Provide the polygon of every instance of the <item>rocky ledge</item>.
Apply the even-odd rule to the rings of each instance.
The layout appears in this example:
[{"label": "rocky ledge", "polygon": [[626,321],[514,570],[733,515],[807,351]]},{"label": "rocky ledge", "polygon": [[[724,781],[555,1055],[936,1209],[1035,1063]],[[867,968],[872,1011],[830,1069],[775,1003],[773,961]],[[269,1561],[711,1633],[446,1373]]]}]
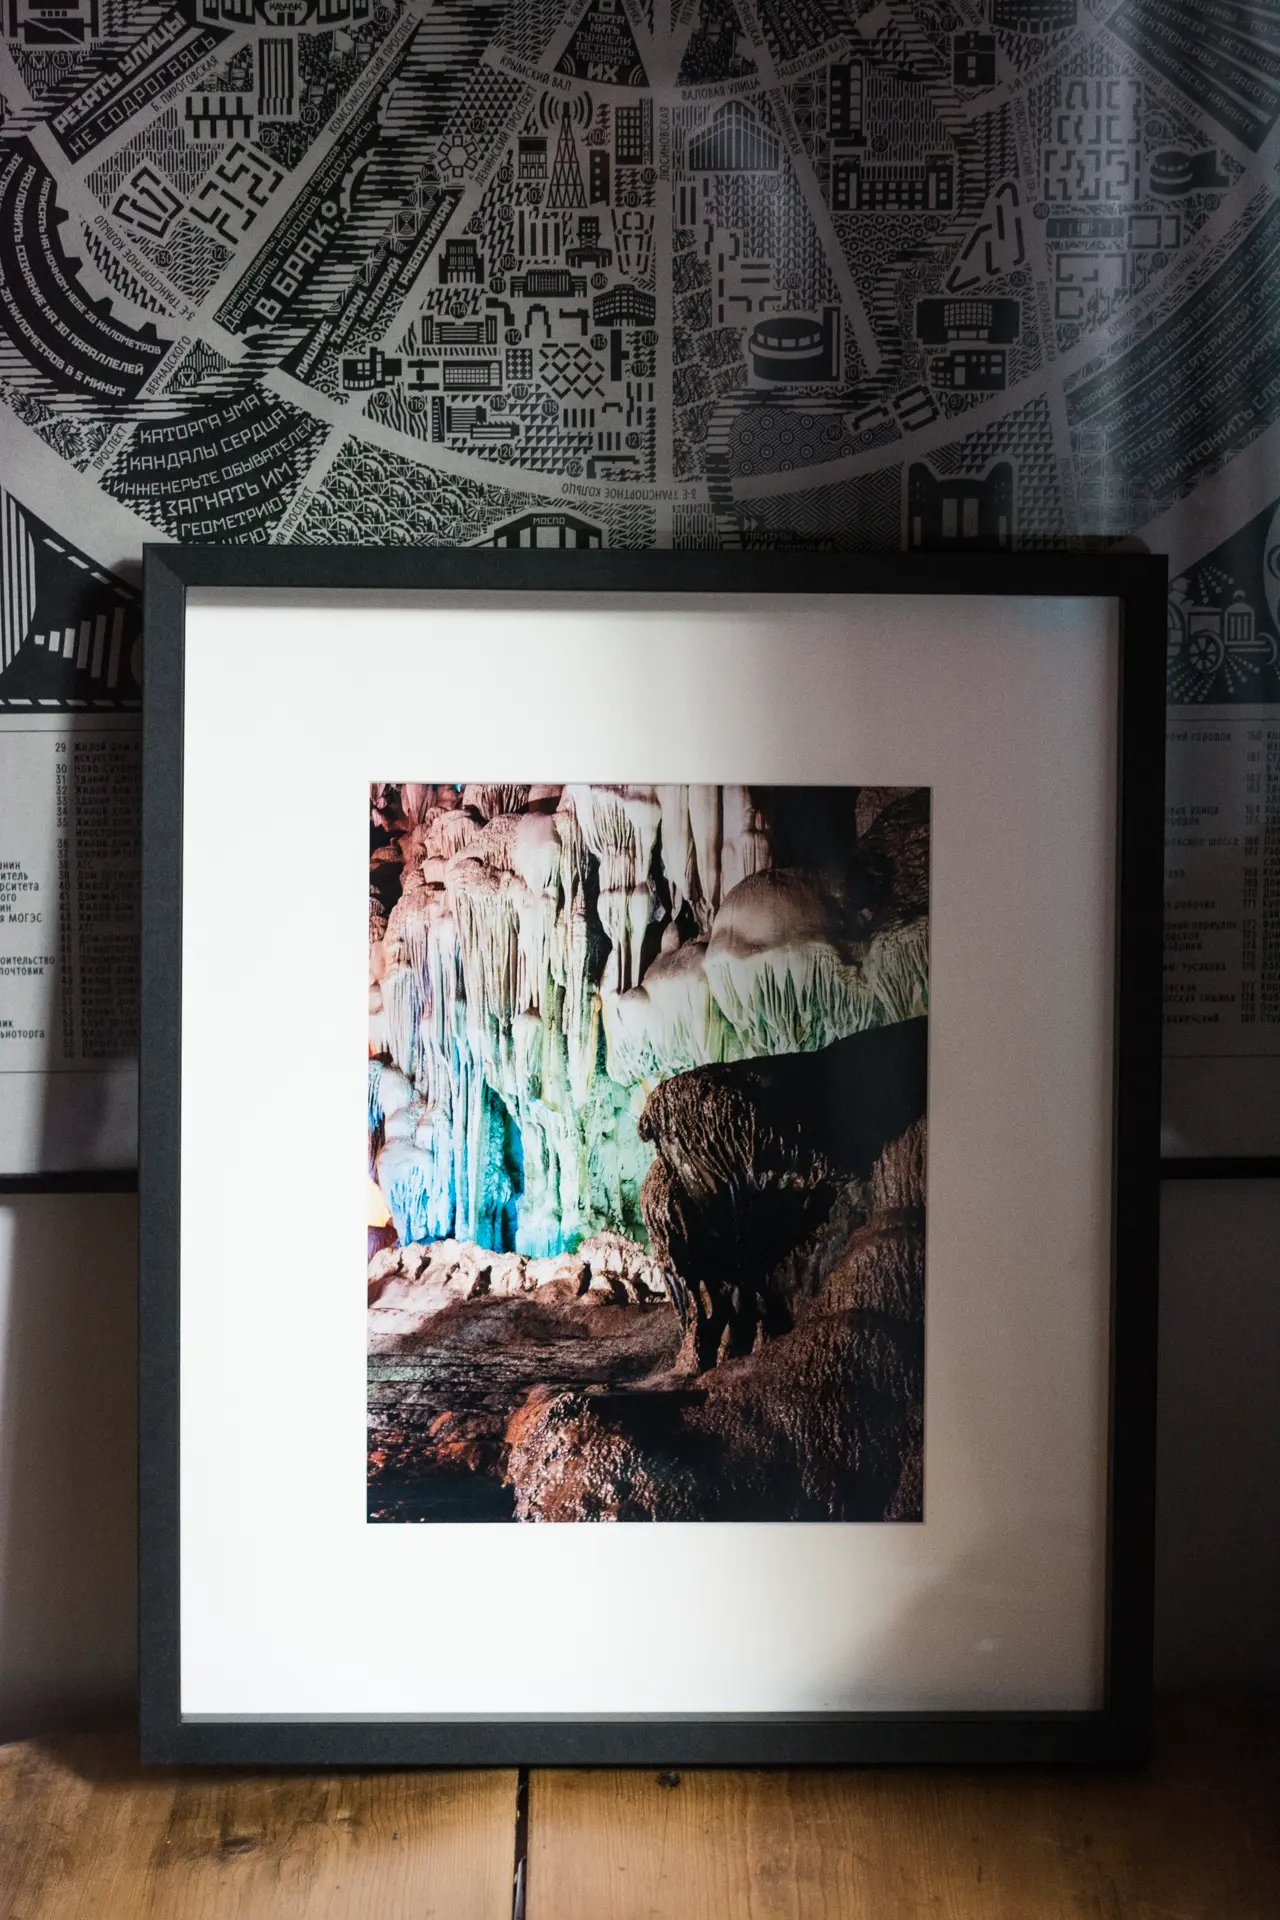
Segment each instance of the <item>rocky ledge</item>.
[{"label": "rocky ledge", "polygon": [[437,1313],[460,1302],[531,1297],[545,1306],[583,1301],[589,1305],[654,1306],[670,1297],[670,1277],[647,1249],[619,1234],[605,1232],[592,1236],[574,1252],[538,1258],[491,1250],[451,1238],[376,1251],[369,1263],[369,1354],[399,1352]]}]

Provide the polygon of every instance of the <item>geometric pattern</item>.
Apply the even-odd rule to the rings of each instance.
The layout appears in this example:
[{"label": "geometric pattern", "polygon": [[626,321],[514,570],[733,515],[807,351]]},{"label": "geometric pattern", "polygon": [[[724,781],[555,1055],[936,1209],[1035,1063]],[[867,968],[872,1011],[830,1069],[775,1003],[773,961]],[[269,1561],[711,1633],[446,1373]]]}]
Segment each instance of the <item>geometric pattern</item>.
[{"label": "geometric pattern", "polygon": [[136,590],[98,566],[5,490],[0,488],[0,711],[38,707],[103,708],[137,707],[139,699],[140,598]]}]

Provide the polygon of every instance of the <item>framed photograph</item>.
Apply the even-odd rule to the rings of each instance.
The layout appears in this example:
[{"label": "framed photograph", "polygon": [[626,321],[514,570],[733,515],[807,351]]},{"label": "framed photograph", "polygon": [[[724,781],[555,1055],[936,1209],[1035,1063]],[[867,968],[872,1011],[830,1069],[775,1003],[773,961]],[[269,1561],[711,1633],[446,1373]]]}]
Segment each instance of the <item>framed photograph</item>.
[{"label": "framed photograph", "polygon": [[1164,562],[1147,556],[359,550],[151,547],[146,570],[142,1184],[142,1729],[148,1759],[238,1763],[781,1764],[885,1760],[1122,1760],[1142,1751],[1149,1689],[1160,1078]]}]

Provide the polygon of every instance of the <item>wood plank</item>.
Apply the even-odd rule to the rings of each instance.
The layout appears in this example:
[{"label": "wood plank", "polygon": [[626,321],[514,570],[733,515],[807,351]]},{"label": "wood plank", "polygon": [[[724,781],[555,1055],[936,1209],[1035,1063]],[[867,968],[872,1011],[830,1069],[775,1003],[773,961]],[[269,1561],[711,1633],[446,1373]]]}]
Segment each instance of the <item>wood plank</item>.
[{"label": "wood plank", "polygon": [[0,1747],[0,1920],[296,1920],[510,1920],[516,1781],[514,1772],[244,1773],[228,1769],[140,1769],[134,1735],[114,1733]]},{"label": "wood plank", "polygon": [[926,1920],[1207,1920],[1275,1920],[1280,1911],[1280,1836],[1277,1829],[1277,1717],[1260,1710],[1179,1710],[1162,1718],[1154,1765],[1139,1772],[965,1772],[953,1770],[686,1773],[670,1785],[654,1772],[546,1772],[531,1781],[528,1920]]}]

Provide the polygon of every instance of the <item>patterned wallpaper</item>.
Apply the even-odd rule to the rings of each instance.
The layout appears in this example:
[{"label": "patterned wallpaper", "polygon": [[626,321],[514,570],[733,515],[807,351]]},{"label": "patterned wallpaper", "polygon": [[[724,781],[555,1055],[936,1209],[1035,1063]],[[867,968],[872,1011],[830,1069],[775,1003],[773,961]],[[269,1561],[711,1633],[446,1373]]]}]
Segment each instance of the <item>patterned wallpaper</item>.
[{"label": "patterned wallpaper", "polygon": [[385,0],[2,0],[0,56],[0,705],[137,700],[138,552],[143,539],[845,549],[1064,546],[1136,535],[1172,555],[1170,691],[1178,700],[1280,699],[1275,639],[1280,588],[1280,195],[1276,178],[1280,13],[1270,0]]}]

